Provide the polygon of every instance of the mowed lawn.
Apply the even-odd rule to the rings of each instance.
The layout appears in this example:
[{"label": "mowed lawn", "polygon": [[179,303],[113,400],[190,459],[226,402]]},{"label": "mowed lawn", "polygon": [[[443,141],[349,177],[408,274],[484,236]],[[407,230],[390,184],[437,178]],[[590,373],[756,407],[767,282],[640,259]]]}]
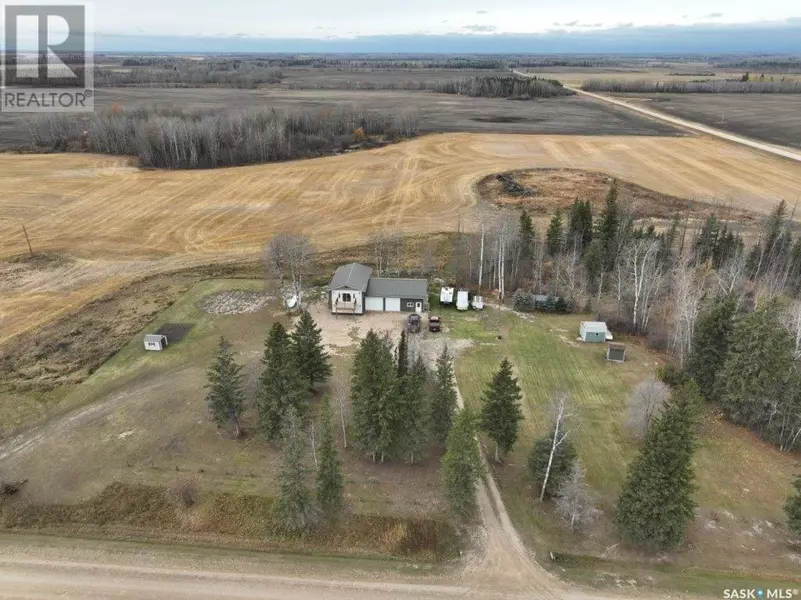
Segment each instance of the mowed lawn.
[{"label": "mowed lawn", "polygon": [[[458,384],[466,403],[480,410],[483,393],[504,356],[512,361],[524,395],[519,441],[503,465],[491,465],[513,520],[537,555],[544,551],[594,556],[638,558],[636,553],[616,544],[620,541],[613,523],[614,507],[630,463],[640,445],[626,433],[626,400],[637,383],[653,375],[657,366],[663,362],[662,356],[626,339],[628,360],[622,364],[605,361],[605,345],[576,342],[581,315],[524,315],[492,309],[479,313],[444,313],[451,337],[473,340],[471,346],[460,353],[456,366]],[[670,564],[716,568],[769,568],[768,572],[797,573],[798,565],[787,543],[782,506],[790,490],[790,481],[800,457],[779,452],[748,432],[723,422],[709,409],[700,428],[696,459],[698,516],[689,531],[687,544],[671,555]],[[552,424],[550,399],[558,392],[569,392],[575,415],[569,425],[571,436],[604,516],[583,535],[574,535],[562,524],[550,503],[541,505],[525,464],[535,438],[547,434]],[[490,460],[494,447],[485,436],[481,438]]]}]

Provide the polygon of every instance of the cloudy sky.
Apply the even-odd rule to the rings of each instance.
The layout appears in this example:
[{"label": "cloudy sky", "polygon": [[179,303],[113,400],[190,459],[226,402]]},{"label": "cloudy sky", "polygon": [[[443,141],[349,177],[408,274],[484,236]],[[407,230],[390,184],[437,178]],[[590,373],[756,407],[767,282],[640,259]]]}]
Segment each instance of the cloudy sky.
[{"label": "cloudy sky", "polygon": [[284,0],[97,0],[95,4],[96,29],[108,34],[126,34],[206,36],[259,36],[289,38],[319,38],[409,34],[510,33],[539,33],[555,29],[582,30],[623,25],[636,27],[650,25],[689,25],[699,23],[747,23],[759,21],[778,21],[801,15],[801,8],[796,0],[676,0],[669,1],[615,0],[608,2],[593,0],[492,0],[406,0],[391,2],[376,0],[304,0],[296,2]]}]

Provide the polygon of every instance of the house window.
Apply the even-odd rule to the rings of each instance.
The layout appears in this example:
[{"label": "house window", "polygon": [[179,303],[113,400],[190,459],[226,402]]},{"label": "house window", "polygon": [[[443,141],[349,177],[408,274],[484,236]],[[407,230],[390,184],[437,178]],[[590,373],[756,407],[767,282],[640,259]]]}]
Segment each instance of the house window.
[{"label": "house window", "polygon": [[406,305],[407,308],[414,308],[414,302],[407,302]]},{"label": "house window", "polygon": [[340,296],[341,301],[346,302],[350,302],[352,301],[351,294],[349,293],[342,293]]}]

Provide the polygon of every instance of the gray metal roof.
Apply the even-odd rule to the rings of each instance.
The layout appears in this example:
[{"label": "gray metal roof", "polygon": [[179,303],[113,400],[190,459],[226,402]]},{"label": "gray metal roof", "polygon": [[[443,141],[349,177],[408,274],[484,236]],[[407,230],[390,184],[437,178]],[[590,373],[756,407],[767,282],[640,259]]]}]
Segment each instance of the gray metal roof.
[{"label": "gray metal roof", "polygon": [[367,288],[372,271],[370,267],[357,263],[352,263],[338,267],[329,284],[328,290],[347,289],[364,292]]},{"label": "gray metal roof", "polygon": [[146,334],[144,337],[144,341],[147,342],[158,342],[160,343],[165,336],[161,334]]},{"label": "gray metal roof", "polygon": [[370,278],[367,290],[367,297],[382,297],[420,299],[426,299],[428,294],[428,283],[426,279],[407,279],[385,278]]}]

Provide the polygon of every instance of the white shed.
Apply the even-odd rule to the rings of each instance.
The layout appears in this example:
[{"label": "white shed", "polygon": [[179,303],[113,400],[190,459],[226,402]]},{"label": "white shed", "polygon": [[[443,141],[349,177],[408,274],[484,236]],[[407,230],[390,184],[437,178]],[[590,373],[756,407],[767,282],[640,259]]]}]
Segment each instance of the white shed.
[{"label": "white shed", "polygon": [[580,324],[579,334],[582,341],[590,343],[602,343],[613,339],[612,335],[609,331],[605,322],[600,322],[582,321]]},{"label": "white shed", "polygon": [[144,337],[144,346],[145,350],[154,351],[160,351],[167,347],[168,341],[166,336],[162,334],[146,334]]}]

